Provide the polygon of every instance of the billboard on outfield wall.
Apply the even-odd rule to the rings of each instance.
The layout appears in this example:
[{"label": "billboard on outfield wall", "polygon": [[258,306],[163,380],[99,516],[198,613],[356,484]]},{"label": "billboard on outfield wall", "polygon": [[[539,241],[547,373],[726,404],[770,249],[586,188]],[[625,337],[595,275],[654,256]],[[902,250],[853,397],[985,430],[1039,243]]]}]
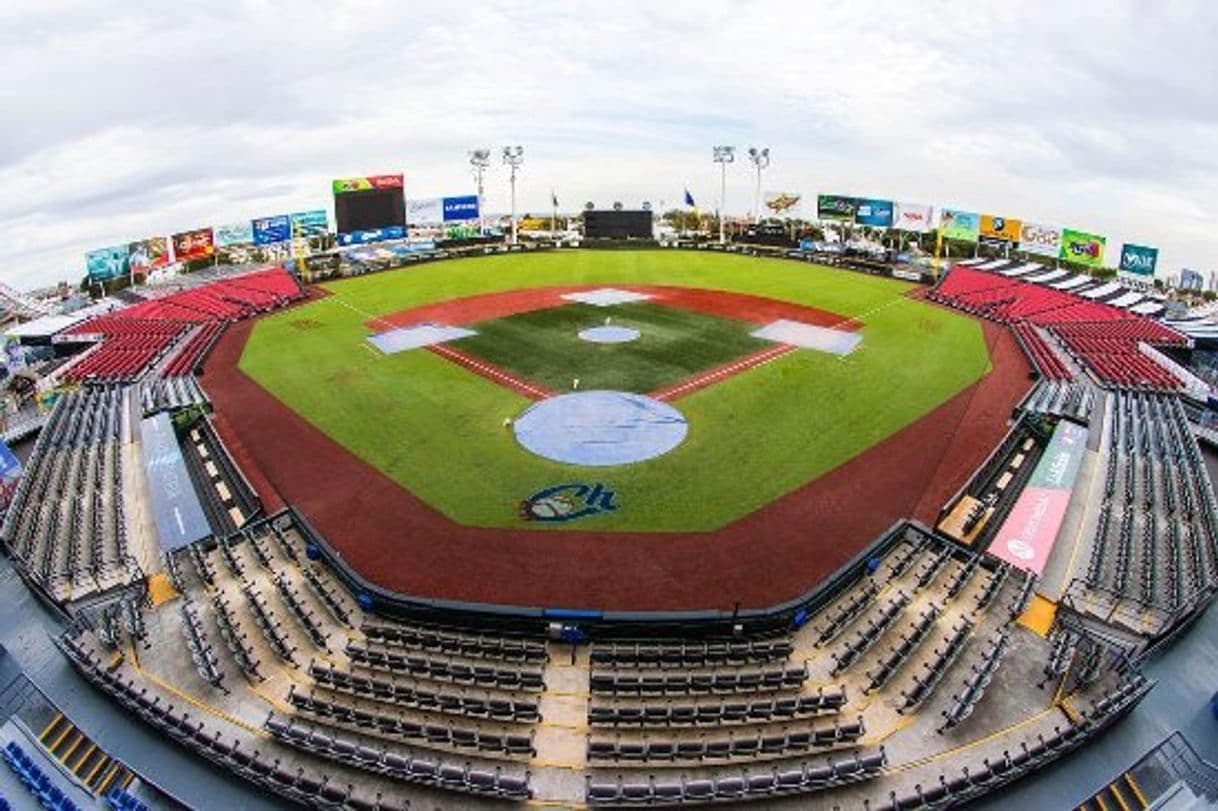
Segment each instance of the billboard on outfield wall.
[{"label": "billboard on outfield wall", "polygon": [[345,246],[349,245],[364,244],[388,240],[401,239],[405,237],[405,229],[400,226],[389,226],[382,228],[352,231],[345,233],[339,233],[338,238],[339,244]]},{"label": "billboard on outfield wall", "polygon": [[768,215],[776,217],[789,217],[794,215],[798,212],[802,198],[802,194],[791,192],[769,191],[764,194],[762,205],[764,210]]},{"label": "billboard on outfield wall", "polygon": [[463,195],[461,196],[445,197],[442,202],[443,222],[460,222],[478,219],[480,215],[477,195]]},{"label": "billboard on outfield wall", "polygon": [[413,226],[438,225],[442,224],[444,212],[442,198],[425,198],[421,199],[407,199],[406,204],[406,221],[408,225]]},{"label": "billboard on outfield wall", "polygon": [[252,243],[254,239],[252,222],[247,221],[238,223],[232,223],[215,227],[215,246],[218,248]]},{"label": "billboard on outfield wall", "polygon": [[1062,232],[1062,240],[1059,258],[1071,262],[1089,267],[1098,268],[1103,266],[1104,253],[1106,238],[1102,236],[1066,228]]},{"label": "billboard on outfield wall", "polygon": [[129,244],[129,266],[131,271],[135,273],[145,273],[154,268],[162,267],[168,264],[170,259],[169,239],[165,237],[153,237],[147,239],[136,241]]},{"label": "billboard on outfield wall", "polygon": [[291,235],[291,228],[289,215],[276,215],[268,217],[260,218],[252,220],[253,240],[256,245],[267,245],[287,241]]},{"label": "billboard on outfield wall", "polygon": [[1064,520],[1065,515],[1086,448],[1088,429],[1063,419],[1058,424],[1030,479],[997,534],[988,551],[996,557],[1018,568],[1042,574]]},{"label": "billboard on outfield wall", "polygon": [[941,209],[939,228],[943,238],[974,242],[978,239],[980,227],[980,218],[977,213],[946,209]]},{"label": "billboard on outfield wall", "polygon": [[856,210],[856,198],[837,195],[818,195],[817,204],[817,219],[822,220],[845,221],[853,221]]},{"label": "billboard on outfield wall", "polygon": [[323,236],[329,233],[329,225],[328,216],[325,210],[313,210],[289,214],[290,231],[292,239],[305,239]]},{"label": "billboard on outfield wall", "polygon": [[1022,224],[1020,220],[996,215],[985,214],[980,217],[979,224],[979,235],[993,242],[1013,243],[1019,241]]},{"label": "billboard on outfield wall", "polygon": [[377,189],[399,189],[404,188],[404,176],[400,174],[394,175],[378,175],[338,179],[332,180],[332,190],[334,195]]},{"label": "billboard on outfield wall", "polygon": [[1027,222],[1022,222],[1020,229],[1018,250],[1028,253],[1055,259],[1059,257],[1061,248],[1062,229],[1056,226]]},{"label": "billboard on outfield wall", "polygon": [[933,206],[901,202],[895,202],[893,210],[893,228],[905,231],[923,233],[931,231],[933,227]]},{"label": "billboard on outfield wall", "polygon": [[1145,276],[1153,275],[1156,269],[1158,248],[1126,243],[1122,247],[1119,269],[1128,273]]},{"label": "billboard on outfield wall", "polygon": [[212,228],[201,228],[172,234],[172,238],[175,261],[189,261],[214,256],[214,236]]},{"label": "billboard on outfield wall", "polygon": [[130,274],[130,248],[127,244],[94,250],[85,254],[87,274],[91,281],[105,281]]},{"label": "billboard on outfield wall", "polygon": [[1191,269],[1185,268],[1181,268],[1178,287],[1182,290],[1197,292],[1201,292],[1204,288],[1204,278],[1201,273]]},{"label": "billboard on outfield wall", "polygon": [[875,199],[861,198],[855,201],[855,222],[860,225],[887,228],[893,225],[894,205],[892,201]]}]

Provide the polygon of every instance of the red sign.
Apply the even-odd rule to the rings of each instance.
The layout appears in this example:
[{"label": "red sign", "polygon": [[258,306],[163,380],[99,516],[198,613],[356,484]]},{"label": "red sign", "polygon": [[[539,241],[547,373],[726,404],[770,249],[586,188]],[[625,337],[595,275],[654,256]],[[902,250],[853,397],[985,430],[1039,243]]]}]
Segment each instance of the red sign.
[{"label": "red sign", "polygon": [[179,261],[186,261],[213,256],[215,251],[213,231],[210,227],[172,234],[172,240],[175,259]]},{"label": "red sign", "polygon": [[401,173],[394,175],[386,175],[368,176],[367,179],[370,185],[374,188],[380,189],[387,188],[404,188],[404,177]]}]

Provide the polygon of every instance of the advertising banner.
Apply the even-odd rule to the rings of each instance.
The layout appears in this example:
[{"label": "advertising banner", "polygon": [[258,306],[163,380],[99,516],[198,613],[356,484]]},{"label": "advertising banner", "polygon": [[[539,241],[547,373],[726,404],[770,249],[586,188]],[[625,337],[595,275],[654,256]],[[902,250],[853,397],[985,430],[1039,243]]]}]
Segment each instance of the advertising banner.
[{"label": "advertising banner", "polygon": [[1007,243],[1017,242],[1021,236],[1021,220],[999,216],[986,214],[980,217],[979,228],[980,236],[988,239],[992,245],[996,242]]},{"label": "advertising banner", "polygon": [[350,232],[348,233],[339,233],[339,244],[344,245],[366,244],[374,242],[405,238],[405,229],[400,226],[390,226],[383,228]]},{"label": "advertising banner", "polygon": [[765,193],[763,200],[763,211],[771,216],[780,217],[791,217],[798,211],[802,197],[800,193],[770,191]]},{"label": "advertising banner", "polygon": [[154,237],[129,243],[129,264],[132,272],[146,274],[149,270],[167,265],[170,260],[169,240],[165,237]]},{"label": "advertising banner", "polygon": [[423,199],[410,199],[406,201],[406,221],[409,226],[441,225],[444,220],[443,198],[425,198]]},{"label": "advertising banner", "polygon": [[1126,243],[1122,247],[1119,269],[1133,274],[1147,276],[1153,275],[1156,269],[1158,248]]},{"label": "advertising banner", "polygon": [[933,226],[933,208],[928,205],[900,202],[894,203],[893,228],[905,231],[923,233],[931,231]]},{"label": "advertising banner", "polygon": [[261,218],[252,220],[253,240],[256,245],[267,245],[287,241],[291,235],[290,219],[288,215],[277,215],[269,217]]},{"label": "advertising banner", "polygon": [[1104,250],[1106,238],[1102,236],[1074,230],[1066,228],[1062,232],[1062,239],[1060,259],[1095,268],[1103,267]]},{"label": "advertising banner", "polygon": [[1019,568],[1042,574],[1062,524],[1086,448],[1088,429],[1063,419],[1057,426],[1026,487],[1017,500],[1010,514],[999,530],[989,549],[990,554]]},{"label": "advertising banner", "polygon": [[1191,269],[1183,268],[1180,273],[1179,288],[1182,290],[1199,292],[1204,289],[1204,278],[1201,273]]},{"label": "advertising banner", "polygon": [[334,195],[374,189],[390,189],[395,188],[400,189],[404,187],[404,177],[401,173],[394,175],[379,175],[338,179],[332,180],[332,190]]},{"label": "advertising banner", "polygon": [[1023,222],[1020,227],[1019,242],[1019,250],[1031,254],[1052,258],[1056,258],[1060,255],[1062,231],[1060,227],[1029,222]]},{"label": "advertising banner", "polygon": [[254,241],[252,221],[222,225],[215,228],[215,247],[226,247],[234,245],[248,244]]},{"label": "advertising banner", "polygon": [[894,206],[893,201],[861,198],[856,201],[855,216],[855,222],[860,225],[887,228],[893,226]]},{"label": "advertising banner", "polygon": [[85,254],[87,274],[91,281],[104,281],[130,274],[130,250],[129,245],[123,245],[100,249],[89,252]]},{"label": "advertising banner", "polygon": [[976,242],[978,238],[980,229],[980,216],[976,213],[946,209],[942,209],[939,227],[943,238],[972,242]]},{"label": "advertising banner", "polygon": [[172,239],[175,261],[188,261],[212,256],[214,252],[214,237],[212,228],[202,228],[173,234]]},{"label": "advertising banner", "polygon": [[854,221],[857,200],[852,197],[833,195],[818,195],[817,206],[817,219],[824,220]]},{"label": "advertising banner", "polygon": [[442,209],[444,222],[467,221],[479,218],[478,195],[462,195],[464,196],[447,197],[443,198]]},{"label": "advertising banner", "polygon": [[325,236],[329,230],[328,216],[325,210],[313,210],[289,214],[290,230],[293,239],[306,239],[314,237]]},{"label": "advertising banner", "polygon": [[0,517],[4,516],[18,486],[22,473],[22,466],[20,462],[5,443],[0,442]]}]

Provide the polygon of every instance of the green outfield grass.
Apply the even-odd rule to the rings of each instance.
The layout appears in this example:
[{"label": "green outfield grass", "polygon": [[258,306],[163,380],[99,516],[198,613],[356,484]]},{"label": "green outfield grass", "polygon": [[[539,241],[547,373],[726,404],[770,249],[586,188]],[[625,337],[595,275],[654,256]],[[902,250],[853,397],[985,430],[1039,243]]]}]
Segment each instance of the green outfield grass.
[{"label": "green outfield grass", "polygon": [[[582,389],[605,389],[646,393],[680,381],[696,373],[773,346],[771,342],[748,335],[757,325],[645,302],[635,302],[605,308],[579,303],[518,314],[470,326],[479,334],[454,342],[452,346],[554,390],[568,389],[577,377]],[[609,316],[615,326],[637,328],[641,337],[627,344],[598,344],[579,339],[579,330],[603,324]]]},{"label": "green outfield grass", "polygon": [[[989,360],[979,325],[969,318],[906,297],[908,283],[793,262],[700,252],[656,251],[580,251],[498,256],[437,263],[326,284],[330,297],[259,320],[243,355],[240,367],[285,404],[354,453],[456,521],[481,526],[519,526],[518,502],[546,486],[573,481],[602,482],[616,491],[619,510],[564,525],[567,529],[702,530],[715,529],[832,469],[931,410],[988,372]],[[643,464],[591,470],[542,460],[521,449],[502,422],[526,409],[531,402],[426,350],[383,356],[366,343],[368,319],[424,304],[491,291],[557,285],[636,283],[720,289],[786,300],[835,312],[862,321],[863,345],[844,360],[815,351],[797,351],[677,401],[690,424],[688,440],[669,454]],[[318,470],[318,487],[327,487],[326,471]]]}]

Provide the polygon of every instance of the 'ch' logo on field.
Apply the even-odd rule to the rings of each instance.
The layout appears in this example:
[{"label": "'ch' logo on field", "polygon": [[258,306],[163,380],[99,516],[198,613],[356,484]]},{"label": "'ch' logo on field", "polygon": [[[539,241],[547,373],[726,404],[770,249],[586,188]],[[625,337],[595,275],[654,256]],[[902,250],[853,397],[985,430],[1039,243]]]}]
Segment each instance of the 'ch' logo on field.
[{"label": "'ch' logo on field", "polygon": [[614,503],[615,493],[602,483],[589,484],[581,483],[567,483],[544,488],[520,503],[520,515],[524,520],[547,522],[563,522],[588,516],[616,510],[618,506]]}]

